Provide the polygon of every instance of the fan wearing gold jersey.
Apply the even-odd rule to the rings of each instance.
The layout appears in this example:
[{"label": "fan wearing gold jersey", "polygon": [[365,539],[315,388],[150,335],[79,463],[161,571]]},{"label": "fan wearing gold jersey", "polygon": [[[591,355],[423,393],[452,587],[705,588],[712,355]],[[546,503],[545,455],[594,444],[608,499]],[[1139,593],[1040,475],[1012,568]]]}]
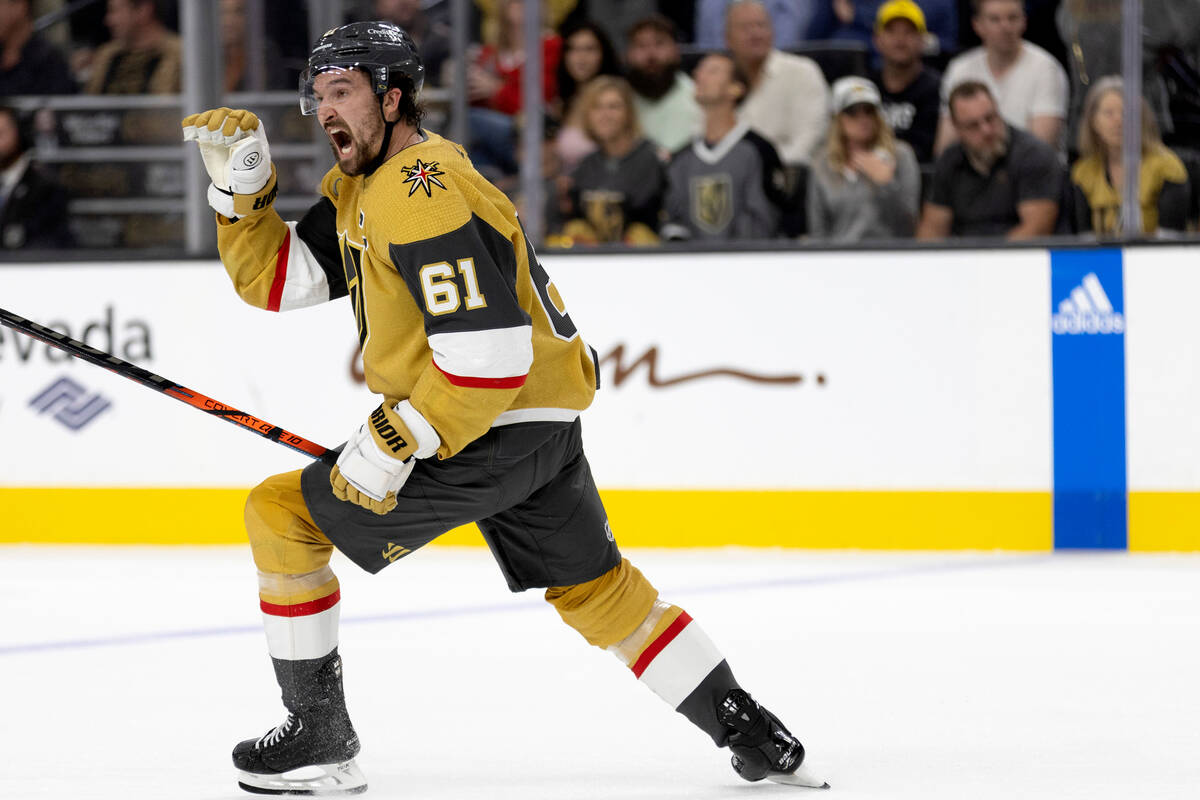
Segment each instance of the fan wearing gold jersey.
[{"label": "fan wearing gold jersey", "polygon": [[220,108],[185,118],[184,139],[197,141],[210,178],[222,262],[244,302],[281,312],[347,296],[357,330],[367,384],[381,399],[342,448],[335,467],[318,461],[304,469],[269,478],[250,493],[245,513],[269,649],[288,715],[262,737],[239,742],[232,755],[242,788],[259,793],[341,794],[363,791],[367,782],[355,760],[360,746],[344,701],[338,645],[339,584],[328,564],[334,546],[372,574],[462,523],[477,523],[512,591],[541,587],[562,618],[592,644],[610,650],[659,696],[733,753],[734,768],[746,779],[821,786],[801,765],[805,750],[777,719],[740,688],[721,653],[682,609],[659,600],[657,591],[619,552],[584,455],[578,418],[598,388],[598,365],[523,233],[511,202],[476,172],[463,148],[421,127],[421,60],[408,33],[389,23],[363,22],[332,29],[316,43],[301,81],[301,111],[317,115],[337,162],[321,182],[321,199],[298,221],[284,221],[273,208],[277,182],[264,127],[251,111]]}]

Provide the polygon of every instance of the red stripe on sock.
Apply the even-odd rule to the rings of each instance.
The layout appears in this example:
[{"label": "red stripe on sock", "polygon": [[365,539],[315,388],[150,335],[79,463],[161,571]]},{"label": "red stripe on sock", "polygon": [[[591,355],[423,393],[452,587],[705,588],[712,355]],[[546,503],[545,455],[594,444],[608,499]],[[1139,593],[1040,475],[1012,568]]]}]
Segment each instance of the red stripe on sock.
[{"label": "red stripe on sock", "polygon": [[338,603],[340,599],[340,589],[325,597],[303,603],[291,605],[279,605],[260,600],[260,607],[264,613],[275,616],[288,617],[296,617],[313,615],[329,609]]},{"label": "red stripe on sock", "polygon": [[268,299],[267,310],[275,312],[279,311],[283,289],[286,282],[291,233],[290,227],[285,232],[285,238],[277,253],[275,273]]},{"label": "red stripe on sock", "polygon": [[686,612],[681,612],[674,622],[647,647],[631,668],[635,676],[639,678],[658,654],[693,620]]},{"label": "red stripe on sock", "polygon": [[470,388],[495,388],[499,389],[512,388],[520,388],[526,383],[527,375],[498,378],[487,378],[481,377],[459,376],[445,371],[434,361],[434,365],[447,379],[452,385]]}]

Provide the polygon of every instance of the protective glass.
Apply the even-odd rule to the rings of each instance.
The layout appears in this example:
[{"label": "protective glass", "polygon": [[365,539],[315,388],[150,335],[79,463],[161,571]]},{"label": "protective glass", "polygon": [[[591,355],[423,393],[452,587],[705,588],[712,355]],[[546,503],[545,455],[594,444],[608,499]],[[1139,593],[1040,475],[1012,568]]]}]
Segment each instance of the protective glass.
[{"label": "protective glass", "polygon": [[355,75],[357,65],[343,65],[341,66],[324,66],[315,70],[307,69],[301,74],[299,82],[300,110],[303,115],[315,115],[323,103],[335,106],[344,102],[359,88],[365,76],[361,73]]}]

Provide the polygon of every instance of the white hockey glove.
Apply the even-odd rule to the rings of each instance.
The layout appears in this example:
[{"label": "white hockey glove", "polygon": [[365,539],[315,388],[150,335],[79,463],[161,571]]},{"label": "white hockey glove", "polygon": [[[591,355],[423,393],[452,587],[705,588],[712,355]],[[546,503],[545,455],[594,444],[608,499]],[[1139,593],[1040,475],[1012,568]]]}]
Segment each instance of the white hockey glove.
[{"label": "white hockey glove", "polygon": [[208,191],[208,202],[219,214],[232,219],[267,210],[277,194],[276,173],[271,161],[264,126],[254,113],[246,110],[233,110],[223,107],[188,116],[182,122],[184,141],[197,141],[207,171],[212,181]]},{"label": "white hockey glove", "polygon": [[377,408],[345,445],[330,476],[331,487],[334,495],[342,500],[354,503],[380,515],[388,513],[397,506],[396,496],[413,470],[416,459],[428,457],[436,453],[441,443],[440,437],[429,423],[406,399],[391,408],[386,401]]}]

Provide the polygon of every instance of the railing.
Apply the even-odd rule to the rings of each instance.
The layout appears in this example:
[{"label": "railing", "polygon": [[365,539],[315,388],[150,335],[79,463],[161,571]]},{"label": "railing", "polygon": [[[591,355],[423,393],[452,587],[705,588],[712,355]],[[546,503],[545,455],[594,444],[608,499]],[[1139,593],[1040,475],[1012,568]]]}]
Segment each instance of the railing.
[{"label": "railing", "polygon": [[[191,212],[185,177],[186,158],[199,158],[195,147],[183,144],[179,120],[196,109],[185,109],[183,95],[133,96],[107,95],[13,98],[12,105],[33,114],[35,159],[64,185],[69,196],[70,226],[78,246],[85,249],[138,248],[186,250],[186,217]],[[250,108],[264,121],[279,179],[278,210],[299,215],[315,201],[320,179],[332,164],[325,137],[313,120],[300,115],[295,91],[231,93],[220,101],[229,107]],[[432,127],[444,125],[449,97],[445,91],[432,89],[423,93]]]}]

